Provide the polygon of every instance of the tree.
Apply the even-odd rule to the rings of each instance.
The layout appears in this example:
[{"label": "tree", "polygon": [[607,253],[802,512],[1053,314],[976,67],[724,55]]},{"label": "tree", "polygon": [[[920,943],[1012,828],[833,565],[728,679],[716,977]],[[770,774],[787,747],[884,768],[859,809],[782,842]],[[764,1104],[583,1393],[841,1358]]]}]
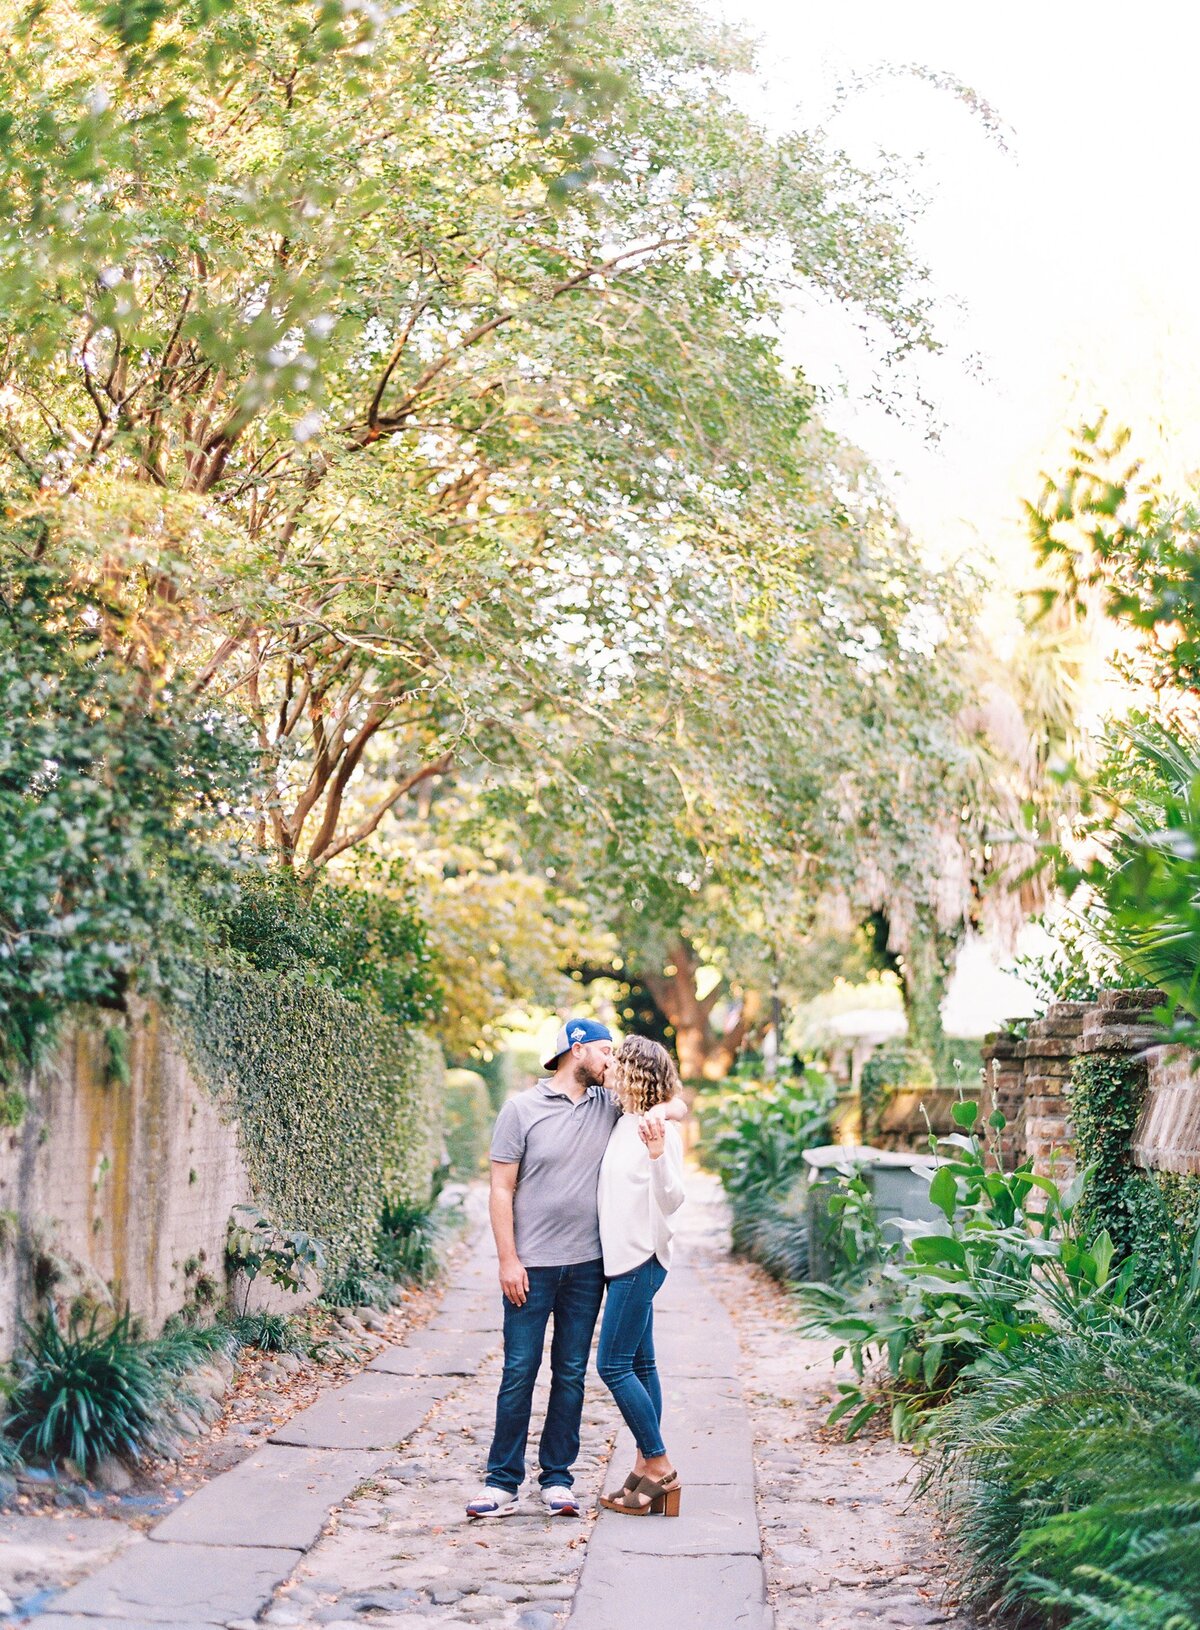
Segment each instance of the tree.
[{"label": "tree", "polygon": [[1166,993],[1171,1038],[1194,1048],[1200,1037],[1200,730],[1200,507],[1193,493],[1173,494],[1130,451],[1131,433],[1102,419],[1077,431],[1067,468],[1027,507],[1031,533],[1051,580],[1044,599],[1048,610],[1083,624],[1102,612],[1115,631],[1113,667],[1127,687],[1128,710],[1107,720],[1098,763],[1075,772],[1080,808],[1068,834],[1050,833],[1046,852],[1062,885],[1086,902],[1080,914],[1085,936],[1099,945],[1101,966],[1115,956],[1122,977],[1145,981]]},{"label": "tree", "polygon": [[[775,544],[732,573],[689,554],[686,570],[651,582],[660,607],[657,636],[645,633],[635,661],[609,684],[626,689],[625,711],[642,720],[639,737],[574,732],[537,772],[506,788],[505,812],[564,886],[585,898],[674,1027],[682,1069],[691,1076],[724,1074],[762,1009],[762,996],[775,979],[787,990],[801,982],[805,952],[829,895],[843,897],[851,924],[886,903],[902,949],[937,915],[948,844],[957,845],[967,757],[959,729],[961,660],[972,603],[969,583],[926,571],[860,460],[815,426],[794,445],[795,478],[775,517]],[[696,984],[701,965],[723,976]]]},{"label": "tree", "polygon": [[829,512],[807,512],[809,392],[782,366],[772,332],[781,294],[795,282],[857,307],[899,351],[932,342],[901,213],[881,188],[812,135],[770,139],[730,101],[723,79],[747,54],[674,0],[648,6],[429,0],[385,13],[320,4],[47,0],[21,13],[0,64],[5,139],[0,146],[0,457],[9,495],[7,549],[49,560],[119,614],[100,635],[154,696],[164,683],[250,720],[263,764],[258,839],[304,879],[373,835],[412,793],[459,762],[526,763],[583,720],[632,742],[620,673],[633,664],[666,706],[687,621],[659,640],[696,574],[714,581],[818,543]]}]

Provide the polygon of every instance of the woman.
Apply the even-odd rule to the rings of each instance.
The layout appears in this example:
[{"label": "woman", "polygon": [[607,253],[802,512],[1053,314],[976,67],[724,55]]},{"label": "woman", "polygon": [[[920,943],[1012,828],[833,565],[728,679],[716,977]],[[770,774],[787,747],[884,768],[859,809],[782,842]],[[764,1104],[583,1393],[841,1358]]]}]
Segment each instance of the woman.
[{"label": "woman", "polygon": [[681,1084],[669,1053],[655,1041],[633,1035],[625,1040],[611,1061],[606,1081],[619,1098],[623,1112],[610,1137],[600,1170],[598,1195],[600,1231],[607,1288],[597,1359],[599,1374],[610,1390],[636,1442],[636,1466],[620,1490],[601,1498],[602,1505],[621,1514],[678,1516],[682,1489],[661,1437],[662,1398],[653,1347],[653,1300],[666,1278],[671,1258],[674,1215],[684,1200],[682,1146],[676,1126],[643,1119],[648,1109],[673,1097]]}]

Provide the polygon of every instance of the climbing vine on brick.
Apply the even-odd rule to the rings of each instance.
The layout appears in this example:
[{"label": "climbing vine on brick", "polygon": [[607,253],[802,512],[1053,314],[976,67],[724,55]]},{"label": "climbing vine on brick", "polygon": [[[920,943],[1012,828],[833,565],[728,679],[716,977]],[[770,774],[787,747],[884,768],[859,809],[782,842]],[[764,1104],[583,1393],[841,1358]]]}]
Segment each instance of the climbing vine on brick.
[{"label": "climbing vine on brick", "polygon": [[382,1204],[425,1204],[441,1145],[440,1118],[443,1059],[435,1042],[325,988],[309,986],[294,978],[186,964],[179,970],[172,1023],[194,1068],[239,1120],[245,1159],[260,1204],[280,1226],[301,1227],[324,1242],[332,1271],[371,1260]]},{"label": "climbing vine on brick", "polygon": [[1080,1167],[1091,1168],[1077,1217],[1083,1233],[1089,1236],[1107,1228],[1120,1258],[1134,1252],[1141,1264],[1137,1281],[1145,1287],[1178,1268],[1190,1250],[1200,1210],[1200,1179],[1147,1172],[1133,1166],[1132,1142],[1145,1094],[1145,1070],[1135,1059],[1086,1054],[1074,1060],[1070,1084],[1070,1112]]}]

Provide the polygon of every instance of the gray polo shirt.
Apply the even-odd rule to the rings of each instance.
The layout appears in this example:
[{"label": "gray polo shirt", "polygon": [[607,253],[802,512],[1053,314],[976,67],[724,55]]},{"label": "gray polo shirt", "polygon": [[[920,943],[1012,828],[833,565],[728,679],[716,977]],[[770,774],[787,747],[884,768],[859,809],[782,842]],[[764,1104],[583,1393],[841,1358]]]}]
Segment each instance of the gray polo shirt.
[{"label": "gray polo shirt", "polygon": [[514,1202],[514,1224],[517,1253],[525,1267],[557,1267],[601,1258],[597,1200],[599,1169],[612,1130],[622,1112],[616,1096],[603,1087],[592,1086],[577,1103],[556,1088],[548,1077],[506,1101],[497,1118],[491,1144],[491,1159],[503,1162],[520,1162]]}]

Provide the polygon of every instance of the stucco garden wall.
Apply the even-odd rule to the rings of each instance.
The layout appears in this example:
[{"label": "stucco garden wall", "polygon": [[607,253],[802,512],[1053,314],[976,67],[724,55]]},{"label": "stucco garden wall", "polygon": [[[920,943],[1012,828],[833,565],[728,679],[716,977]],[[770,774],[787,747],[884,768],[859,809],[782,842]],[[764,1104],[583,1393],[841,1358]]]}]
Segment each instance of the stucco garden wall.
[{"label": "stucco garden wall", "polygon": [[[192,1074],[159,1008],[145,1004],[127,1018],[117,1014],[81,1014],[69,1025],[52,1055],[23,1086],[29,1104],[21,1124],[0,1134],[0,1209],[8,1214],[6,1247],[0,1254],[0,1355],[11,1353],[21,1307],[28,1306],[31,1283],[56,1277],[55,1295],[82,1291],[126,1301],[155,1329],[204,1285],[203,1276],[225,1289],[224,1248],[231,1207],[252,1198],[234,1118]],[[127,1029],[128,1080],[115,1077],[105,1030],[114,1023]]]},{"label": "stucco garden wall", "polygon": [[[244,1129],[258,1124],[238,1114],[238,1091],[282,1103],[290,1090],[275,1060],[242,1056],[231,1043],[230,1059],[241,1064],[239,1081],[225,1078],[217,1068],[202,1075],[160,1006],[142,1001],[127,1014],[85,1009],[74,1014],[49,1058],[20,1086],[28,1103],[19,1125],[0,1128],[0,1361],[11,1355],[23,1316],[47,1290],[62,1310],[78,1295],[130,1305],[152,1331],[189,1303],[226,1295],[226,1229],[234,1205],[256,1204],[281,1225],[313,1226],[296,1194],[305,1165],[320,1167],[316,1188],[344,1180],[330,1149],[340,1119],[371,1146],[362,1159],[351,1144],[342,1159],[366,1172],[387,1155],[386,1189],[419,1203],[441,1158],[441,1056],[433,1042],[398,1031],[406,1093],[380,1097],[373,1120],[362,1120],[363,1105],[379,1094],[377,1080],[359,1080],[350,1069],[326,1087],[324,1153],[308,1147],[313,1132],[298,1112],[293,1123],[273,1113],[269,1157],[244,1147]],[[283,1163],[289,1167],[294,1215],[279,1215],[261,1171]],[[307,1299],[274,1289],[261,1277],[251,1288],[249,1306],[287,1309]],[[380,1194],[367,1183],[359,1197],[359,1209],[377,1216]],[[307,1107],[313,1084],[297,1080],[292,1091],[303,1093]],[[362,1016],[347,1003],[346,1024]],[[324,1072],[333,1066],[323,1056],[313,1055]]]}]

